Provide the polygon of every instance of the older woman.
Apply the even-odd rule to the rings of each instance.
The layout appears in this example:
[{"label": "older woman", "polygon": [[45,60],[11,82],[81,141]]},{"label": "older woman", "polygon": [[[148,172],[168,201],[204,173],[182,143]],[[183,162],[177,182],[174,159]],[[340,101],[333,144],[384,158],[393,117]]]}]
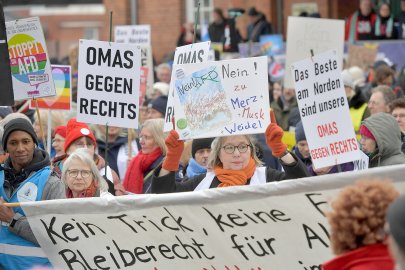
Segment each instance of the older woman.
[{"label": "older woman", "polygon": [[108,186],[105,180],[100,174],[98,169],[95,163],[89,153],[86,149],[78,149],[71,153],[64,163],[62,174],[62,180],[65,184],[67,198],[99,197],[103,193],[107,192]]},{"label": "older woman", "polygon": [[143,124],[139,136],[141,149],[135,157],[131,161],[128,167],[123,184],[127,192],[139,194],[146,193],[150,190],[152,174],[155,169],[162,164],[163,157],[166,153],[166,149],[163,131],[164,119],[148,119]]},{"label": "older woman", "polygon": [[331,232],[330,240],[332,249],[337,257],[323,264],[323,270],[340,270],[375,269],[394,270],[394,264],[389,254],[387,246],[384,244],[385,238],[384,229],[386,212],[389,206],[399,195],[399,194],[391,183],[383,181],[368,181],[364,180],[356,183],[343,189],[336,199],[332,202],[332,211],[327,214],[328,220],[331,227]]},{"label": "older woman", "polygon": [[283,130],[277,125],[273,111],[271,114],[271,123],[266,130],[266,143],[272,150],[273,156],[280,158],[280,160],[285,172],[281,172],[270,168],[260,167],[261,163],[256,154],[256,148],[253,137],[249,135],[240,135],[223,137],[219,137],[214,140],[212,144],[212,148],[209,159],[209,167],[213,170],[206,174],[198,175],[180,183],[175,182],[174,172],[178,166],[184,143],[178,140],[179,137],[177,132],[172,130],[166,140],[168,151],[161,169],[156,170],[152,183],[152,193],[158,193],[177,192],[197,190],[219,187],[224,187],[242,185],[255,185],[273,181],[303,177],[308,176],[308,172],[304,164],[293,154],[288,151],[286,145],[281,141],[283,134]]}]

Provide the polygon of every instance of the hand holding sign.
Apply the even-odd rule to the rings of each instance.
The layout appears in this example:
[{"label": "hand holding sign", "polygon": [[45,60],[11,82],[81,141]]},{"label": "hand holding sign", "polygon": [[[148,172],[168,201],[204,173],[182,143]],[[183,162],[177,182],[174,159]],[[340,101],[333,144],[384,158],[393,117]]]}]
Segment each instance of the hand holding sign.
[{"label": "hand holding sign", "polygon": [[277,125],[276,119],[274,113],[271,109],[270,114],[271,122],[267,128],[265,132],[266,140],[266,144],[271,148],[273,156],[278,157],[282,156],[282,154],[286,152],[287,148],[287,145],[282,142],[283,133],[284,133],[281,127]]},{"label": "hand holding sign", "polygon": [[177,171],[179,166],[181,156],[184,149],[184,142],[183,140],[179,140],[179,135],[176,130],[171,130],[165,141],[165,143],[167,147],[167,151],[165,159],[163,163],[162,168],[168,171]]}]

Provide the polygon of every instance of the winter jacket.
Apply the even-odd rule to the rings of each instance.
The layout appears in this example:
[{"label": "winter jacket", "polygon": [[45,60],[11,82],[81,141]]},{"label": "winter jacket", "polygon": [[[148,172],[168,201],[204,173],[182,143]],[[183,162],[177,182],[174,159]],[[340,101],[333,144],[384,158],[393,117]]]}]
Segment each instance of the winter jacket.
[{"label": "winter jacket", "polygon": [[[205,178],[206,174],[202,174],[188,179],[181,182],[176,182],[175,177],[175,172],[170,172],[169,174],[159,177],[161,166],[154,172],[152,179],[152,193],[161,193],[182,192],[193,191],[199,185],[201,181]],[[279,181],[287,179],[293,179],[298,178],[305,177],[309,176],[307,169],[303,163],[291,152],[296,161],[295,163],[288,165],[284,164],[281,162],[285,172],[278,171],[268,167],[266,169],[266,182],[270,182]],[[221,183],[216,176],[212,182],[210,188],[216,188]],[[246,183],[249,184],[249,181]]]},{"label": "winter jacket", "polygon": [[389,254],[387,246],[382,244],[373,244],[362,247],[346,253],[335,258],[323,264],[323,270],[394,270],[394,264],[392,259]]},{"label": "winter jacket", "polygon": [[[297,117],[296,113],[292,115],[292,111],[294,111],[294,108],[298,107],[298,105],[295,97],[293,97],[288,107],[286,105],[283,99],[284,98],[280,98],[276,101],[271,102],[271,108],[272,108],[275,114],[278,125],[283,128],[284,131],[289,131],[290,123],[296,123],[300,121],[298,120],[292,121],[291,118],[292,116],[296,118]],[[299,113],[298,115],[299,118]]]},{"label": "winter jacket", "polygon": [[270,23],[268,22],[263,14],[261,14],[259,19],[253,24],[248,25],[247,32],[248,37],[248,41],[255,42],[259,42],[260,40],[260,36],[265,35],[271,34],[272,32],[272,27]]},{"label": "winter jacket", "polygon": [[224,21],[223,21],[219,23],[214,22],[209,25],[208,30],[209,35],[211,42],[215,42],[218,43],[223,41],[224,39],[224,34],[226,23],[225,19]]},{"label": "winter jacket", "polygon": [[370,159],[369,164],[369,168],[399,164],[405,164],[405,156],[403,152],[402,154],[401,147],[402,142],[401,139],[401,132],[397,123],[394,117],[389,114],[381,112],[374,115],[370,117],[363,121],[362,125],[364,125],[368,128],[375,138],[377,144],[378,150],[377,154]]}]

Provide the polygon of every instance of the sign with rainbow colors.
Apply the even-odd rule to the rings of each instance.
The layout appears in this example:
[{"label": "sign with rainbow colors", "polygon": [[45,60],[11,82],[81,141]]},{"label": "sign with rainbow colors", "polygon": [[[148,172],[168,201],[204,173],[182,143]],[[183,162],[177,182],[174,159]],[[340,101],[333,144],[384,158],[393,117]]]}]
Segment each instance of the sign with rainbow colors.
[{"label": "sign with rainbow colors", "polygon": [[[37,99],[38,107],[43,109],[64,110],[69,110],[70,112],[71,106],[71,67],[68,65],[51,65],[52,70],[52,74],[56,90],[56,96],[52,97],[42,98]],[[35,109],[35,102],[31,100],[30,107]]]},{"label": "sign with rainbow colors", "polygon": [[22,19],[6,22],[7,39],[8,45],[12,79],[13,79],[14,100],[20,100],[42,97],[55,96],[56,92],[52,77],[51,67],[47,51],[46,44],[41,25],[38,17]]}]

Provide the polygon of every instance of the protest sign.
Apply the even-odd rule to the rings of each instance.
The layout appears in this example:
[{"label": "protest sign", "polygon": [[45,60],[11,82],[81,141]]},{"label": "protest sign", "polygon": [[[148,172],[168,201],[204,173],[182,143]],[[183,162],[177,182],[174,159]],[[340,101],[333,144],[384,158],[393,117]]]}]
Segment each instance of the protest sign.
[{"label": "protest sign", "polygon": [[[172,70],[174,70],[175,65],[183,64],[200,63],[207,62],[210,54],[210,41],[204,42],[196,43],[179,47],[176,48],[174,56],[173,66]],[[172,120],[173,115],[174,117],[174,108],[175,84],[174,86],[175,76],[172,71],[168,99],[165,116],[164,131],[167,132],[173,129]]]},{"label": "protest sign", "polygon": [[140,78],[140,60],[141,54],[139,46],[128,44],[117,43],[89,40],[80,40],[79,49],[79,64],[78,87],[77,117],[78,121],[89,123],[105,125],[107,123],[119,127],[134,128],[138,127],[139,98]]},{"label": "protest sign", "polygon": [[261,50],[265,55],[272,56],[277,54],[281,54],[283,51],[283,44],[282,35],[263,35],[261,36],[260,37],[260,42]]},{"label": "protest sign", "polygon": [[263,133],[270,121],[269,108],[268,86],[267,57],[261,57],[203,63],[201,64],[179,65],[174,68],[172,73],[175,77],[173,81],[175,86],[176,129],[182,139],[201,138],[233,135]]},{"label": "protest sign", "polygon": [[354,171],[367,170],[369,167],[369,158],[364,152],[360,151],[360,159],[353,162],[354,164]]},{"label": "protest sign", "polygon": [[151,29],[150,25],[122,25],[118,26],[115,26],[115,42],[122,43],[127,43],[143,45],[150,45],[151,43]]},{"label": "protest sign", "polygon": [[308,143],[312,160],[315,168],[321,168],[325,167],[357,160],[360,158],[360,152],[350,115],[349,108],[341,74],[341,64],[336,51],[328,51],[295,63],[293,64],[291,73],[295,83],[295,88],[300,114]]},{"label": "protest sign", "polygon": [[375,60],[376,60],[378,49],[377,47],[373,48],[369,48],[364,46],[349,45],[348,52],[348,67],[357,66],[363,69],[364,70],[368,70],[369,67],[374,65]]},{"label": "protest sign", "polygon": [[[56,96],[52,97],[44,98],[40,98],[37,100],[38,108],[44,109],[63,110],[71,110],[71,67],[67,65],[51,65],[52,70],[52,74],[55,86],[56,92]],[[35,102],[31,100],[30,104],[30,108],[35,108]]]},{"label": "protest sign", "polygon": [[[331,50],[336,50],[338,56],[339,64],[342,65],[344,45],[344,21],[342,20],[323,19],[315,18],[293,17],[289,16],[288,19],[287,40],[286,59],[286,64],[285,66],[288,71],[293,63],[306,58],[310,56],[310,51],[313,50],[314,54],[316,54]],[[285,80],[284,83],[286,88],[294,88],[294,81],[290,72],[286,72]]]},{"label": "protest sign", "polygon": [[328,223],[324,214],[329,208],[328,204],[338,193],[341,188],[352,183],[356,180],[371,176],[392,178],[396,188],[403,193],[405,188],[403,173],[405,165],[376,168],[360,172],[352,172],[271,183],[264,185],[248,186],[161,195],[150,194],[146,195],[28,202],[22,205],[35,236],[54,267],[62,269],[142,269],[169,270],[180,269],[201,270],[205,269],[230,270],[252,269],[257,270],[272,269],[276,270],[293,269],[321,269],[320,264],[334,257],[330,247]]},{"label": "protest sign", "polygon": [[2,98],[0,100],[0,106],[14,106],[14,97],[12,81],[10,63],[8,48],[5,21],[4,13],[3,8],[3,4],[4,3],[0,2],[0,56],[1,54],[0,61],[0,80],[2,83],[0,94]]},{"label": "protest sign", "polygon": [[11,70],[13,81],[14,99],[19,100],[42,97],[55,96],[56,92],[52,77],[52,73],[45,40],[41,25],[38,17],[22,19],[6,22],[7,38]]}]

